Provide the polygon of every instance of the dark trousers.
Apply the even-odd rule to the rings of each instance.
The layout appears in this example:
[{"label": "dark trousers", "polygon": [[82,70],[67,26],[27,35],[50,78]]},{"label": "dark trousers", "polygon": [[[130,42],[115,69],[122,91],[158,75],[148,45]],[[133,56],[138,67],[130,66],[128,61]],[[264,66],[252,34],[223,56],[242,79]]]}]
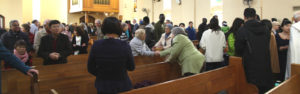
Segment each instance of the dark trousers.
[{"label": "dark trousers", "polygon": [[206,62],[206,71],[208,71],[216,69],[224,66],[224,62]]},{"label": "dark trousers", "polygon": [[273,86],[272,85],[268,86],[266,86],[256,85],[259,91],[259,94],[264,94],[269,91],[269,90],[273,88]]},{"label": "dark trousers", "polygon": [[184,73],[184,77],[190,76],[195,74],[193,73],[187,72],[189,73]]}]

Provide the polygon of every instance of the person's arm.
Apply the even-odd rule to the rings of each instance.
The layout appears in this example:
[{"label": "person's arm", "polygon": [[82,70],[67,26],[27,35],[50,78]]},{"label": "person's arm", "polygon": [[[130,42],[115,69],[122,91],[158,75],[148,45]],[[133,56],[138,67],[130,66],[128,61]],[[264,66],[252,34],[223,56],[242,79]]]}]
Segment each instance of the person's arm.
[{"label": "person's arm", "polygon": [[[170,51],[170,55],[166,61],[167,62],[173,62],[180,54],[182,50],[182,48],[183,48],[185,43],[182,43],[187,41],[183,41],[183,38],[180,38],[184,36],[178,36],[174,38],[173,42],[172,47],[167,50],[166,52],[169,51]],[[164,52],[161,52],[160,54],[161,56],[165,53]]]},{"label": "person's arm", "polygon": [[25,74],[27,74],[27,73],[31,68],[27,66],[18,58],[6,49],[2,43],[0,39],[0,59],[3,59],[6,63],[20,71]]},{"label": "person's arm", "polygon": [[131,46],[133,46],[134,50],[138,52],[140,55],[145,56],[153,56],[154,54],[154,52],[150,51],[145,51],[147,50],[143,49],[143,44],[140,42],[135,42],[134,44],[133,42]]},{"label": "person's arm", "polygon": [[133,71],[135,68],[134,59],[132,53],[131,47],[126,43],[123,43],[126,45],[127,49],[128,53],[127,51],[128,55],[128,58],[126,64],[127,70],[129,71]]},{"label": "person's arm", "polygon": [[226,41],[225,34],[223,33],[221,33],[221,40],[223,43],[222,42],[223,48],[224,50],[226,47]]},{"label": "person's arm", "polygon": [[40,34],[42,31],[38,32],[37,32],[34,37],[34,41],[33,48],[35,49],[36,53],[38,52],[41,39],[41,35]]},{"label": "person's arm", "polygon": [[90,54],[88,58],[87,68],[89,73],[90,73],[95,76],[97,76],[97,72],[96,69],[97,71],[97,66],[96,65],[94,53],[95,46],[94,44],[91,48]]},{"label": "person's arm", "polygon": [[200,44],[200,47],[204,50],[206,50],[206,33],[203,33],[202,37],[199,44]]}]

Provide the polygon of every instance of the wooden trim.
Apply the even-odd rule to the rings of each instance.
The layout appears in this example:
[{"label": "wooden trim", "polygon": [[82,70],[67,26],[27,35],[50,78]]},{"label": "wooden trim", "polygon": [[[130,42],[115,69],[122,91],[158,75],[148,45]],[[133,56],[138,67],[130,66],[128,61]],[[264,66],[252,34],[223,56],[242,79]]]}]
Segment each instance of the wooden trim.
[{"label": "wooden trim", "polygon": [[84,0],[83,4],[83,8],[82,11],[86,11],[99,12],[119,12],[119,0],[110,0],[110,5],[103,5],[95,4],[94,5],[93,0]]}]

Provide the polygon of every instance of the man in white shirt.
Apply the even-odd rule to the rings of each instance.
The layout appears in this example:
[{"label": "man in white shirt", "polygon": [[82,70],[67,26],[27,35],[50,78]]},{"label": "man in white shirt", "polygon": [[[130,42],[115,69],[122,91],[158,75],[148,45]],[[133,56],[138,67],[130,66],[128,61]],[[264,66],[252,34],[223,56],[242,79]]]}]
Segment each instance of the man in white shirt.
[{"label": "man in white shirt", "polygon": [[34,42],[33,47],[36,53],[38,52],[40,44],[41,38],[45,36],[49,33],[50,33],[49,29],[49,25],[48,27],[50,20],[45,20],[44,23],[44,27],[41,31],[37,32],[36,33],[34,38]]},{"label": "man in white shirt", "polygon": [[292,63],[296,64],[300,64],[300,48],[299,50],[300,46],[300,11],[299,11],[295,13],[294,16],[295,23],[291,26],[290,33],[290,40],[287,59],[287,63],[286,78],[287,80],[291,75],[291,65]]}]

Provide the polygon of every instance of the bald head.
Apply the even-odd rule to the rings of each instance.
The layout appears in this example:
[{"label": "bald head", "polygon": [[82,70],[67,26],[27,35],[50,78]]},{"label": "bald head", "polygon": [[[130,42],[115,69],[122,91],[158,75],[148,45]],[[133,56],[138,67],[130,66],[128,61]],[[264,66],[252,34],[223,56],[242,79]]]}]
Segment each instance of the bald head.
[{"label": "bald head", "polygon": [[295,12],[294,17],[295,22],[296,22],[300,21],[300,11],[296,11],[298,12]]}]

